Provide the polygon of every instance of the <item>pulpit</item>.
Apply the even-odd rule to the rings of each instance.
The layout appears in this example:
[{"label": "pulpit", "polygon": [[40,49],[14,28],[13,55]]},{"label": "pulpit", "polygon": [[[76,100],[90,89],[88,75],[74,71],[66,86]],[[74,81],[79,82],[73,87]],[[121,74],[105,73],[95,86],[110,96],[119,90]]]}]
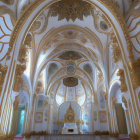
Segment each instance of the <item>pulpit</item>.
[{"label": "pulpit", "polygon": [[78,130],[76,122],[76,116],[73,109],[72,108],[71,103],[67,111],[66,110],[66,114],[64,116],[64,125],[62,130],[62,134],[78,134]]}]

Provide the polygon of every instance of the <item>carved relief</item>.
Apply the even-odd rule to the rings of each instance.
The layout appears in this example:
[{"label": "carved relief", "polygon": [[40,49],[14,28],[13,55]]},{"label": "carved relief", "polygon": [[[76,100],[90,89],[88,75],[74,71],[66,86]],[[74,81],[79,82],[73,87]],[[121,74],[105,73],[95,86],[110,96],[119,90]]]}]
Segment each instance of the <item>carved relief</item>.
[{"label": "carved relief", "polygon": [[119,69],[119,72],[118,70],[117,76],[120,76],[120,80],[121,84],[120,85],[120,89],[122,92],[126,92],[127,90],[127,86],[125,80],[124,70],[123,69]]},{"label": "carved relief", "polygon": [[133,62],[129,64],[129,67],[131,74],[132,81],[134,88],[138,88],[136,87],[140,86],[140,58],[139,58],[135,61],[133,61]]},{"label": "carved relief", "polygon": [[13,88],[13,90],[18,92],[19,91],[22,84],[23,84],[23,80],[21,76],[25,70],[26,69],[26,65],[25,64],[21,65],[23,64],[17,64],[15,74]]},{"label": "carved relief", "polygon": [[99,111],[98,113],[99,117],[99,121],[102,123],[106,123],[107,121],[107,116],[106,111]]},{"label": "carved relief", "polygon": [[74,22],[78,17],[79,20],[83,20],[84,15],[86,17],[92,14],[93,12],[93,7],[88,2],[81,0],[62,0],[57,2],[53,4],[52,4],[49,10],[49,15],[54,17],[58,16],[58,20],[61,20],[66,19],[68,22],[70,19]]},{"label": "carved relief", "polygon": [[43,85],[42,81],[37,81],[36,90],[37,93],[43,93],[44,91]]},{"label": "carved relief", "polygon": [[41,24],[41,22],[36,20],[31,27],[30,31],[34,31],[40,28]]},{"label": "carved relief", "polygon": [[113,62],[116,63],[120,60],[121,54],[121,52],[118,44],[117,41],[116,37],[114,33],[111,33],[111,39],[110,37],[112,48],[112,54]]},{"label": "carved relief", "polygon": [[35,117],[35,123],[42,123],[43,121],[43,112],[36,112]]},{"label": "carved relief", "polygon": [[27,45],[30,49],[32,38],[31,34],[28,33],[25,39],[24,44],[25,45]]},{"label": "carved relief", "polygon": [[65,124],[66,123],[74,123],[76,119],[76,116],[73,109],[72,108],[71,103],[64,117]]},{"label": "carved relief", "polygon": [[98,82],[102,81],[104,79],[103,74],[101,70],[97,69],[97,78]]},{"label": "carved relief", "polygon": [[7,72],[8,66],[4,65],[3,67],[0,63],[0,93],[1,93],[4,81],[5,77]]}]

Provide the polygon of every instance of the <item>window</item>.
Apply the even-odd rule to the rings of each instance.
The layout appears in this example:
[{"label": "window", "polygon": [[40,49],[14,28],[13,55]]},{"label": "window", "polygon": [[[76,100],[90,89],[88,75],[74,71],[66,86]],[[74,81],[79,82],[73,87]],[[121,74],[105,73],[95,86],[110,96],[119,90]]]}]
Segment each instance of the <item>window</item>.
[{"label": "window", "polygon": [[21,135],[22,133],[23,124],[24,120],[25,110],[25,106],[19,106],[18,111],[18,122],[17,125],[18,125],[17,129],[18,127],[17,131],[17,135]]}]

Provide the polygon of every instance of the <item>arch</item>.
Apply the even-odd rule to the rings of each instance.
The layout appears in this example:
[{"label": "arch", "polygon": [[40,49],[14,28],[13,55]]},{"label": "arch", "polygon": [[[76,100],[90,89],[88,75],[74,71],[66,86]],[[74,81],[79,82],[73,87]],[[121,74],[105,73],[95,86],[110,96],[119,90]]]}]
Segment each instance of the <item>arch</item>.
[{"label": "arch", "polygon": [[[99,0],[95,1],[96,0],[87,1],[90,3],[94,6],[98,7],[105,15],[113,27],[113,29],[117,37],[118,41],[119,42],[122,55],[122,60],[125,70],[128,83],[127,83],[130,90],[131,95],[134,96],[133,86],[132,85],[128,67],[127,63],[129,50],[129,43],[127,40],[127,34],[126,27],[123,26],[119,21],[123,22],[123,20],[121,17],[121,15],[119,16],[116,15],[118,14],[115,10],[114,12],[114,8],[110,8],[111,2],[103,0],[104,1]],[[42,0],[40,1],[36,1],[23,13],[21,17],[18,21],[15,27],[11,37],[10,43],[10,47],[12,47],[16,48],[14,55],[14,59],[17,60],[18,53],[21,45],[21,43],[23,40],[23,38],[27,32],[29,28],[29,27],[37,15],[38,14],[45,8],[49,6],[53,3],[57,1],[57,0],[50,1],[52,0],[50,0],[46,1]],[[131,99],[134,100],[134,98]],[[7,89],[7,84],[6,87]],[[22,30],[23,29],[25,30]],[[12,66],[12,63],[11,64]],[[10,70],[9,71],[10,73]]]},{"label": "arch", "polygon": [[[113,10],[115,9],[110,6],[112,1],[100,0],[88,0],[88,2],[97,7],[103,12],[111,24],[115,33],[116,36],[119,43],[120,48],[122,56],[122,60],[123,66],[125,70],[125,75],[127,79],[127,85],[129,90],[132,97],[131,99],[134,104],[134,110],[136,113],[137,115],[135,100],[135,96],[133,86],[131,81],[130,72],[128,66],[128,58],[130,51],[130,45],[128,40],[127,42],[128,36],[128,35],[124,25],[119,22],[119,20],[123,22],[123,20],[116,11]],[[24,37],[28,31],[30,26],[35,19],[37,14],[39,14],[42,10],[58,0],[52,0],[54,1],[48,0],[49,1],[41,0],[39,1],[35,1],[28,10],[25,11],[25,13],[23,13],[21,17],[18,21],[15,27],[11,37],[10,44],[10,49],[12,46],[15,51],[12,55],[12,57],[10,67],[12,67],[15,60],[16,63],[19,51],[19,50],[23,41],[24,41]],[[8,75],[9,74],[15,71],[15,69],[9,69],[8,71]],[[7,85],[6,83],[5,90],[2,91],[5,91],[10,87],[8,83]],[[11,76],[10,76],[5,80],[9,81],[11,80],[9,80]]]},{"label": "arch", "polygon": [[[120,88],[120,83],[117,79],[117,81],[113,81],[115,82],[113,83],[112,84],[109,91],[108,100],[108,104],[110,105],[111,103],[111,101],[112,97],[116,97],[117,92]],[[109,107],[110,107],[110,106],[109,106]]]}]

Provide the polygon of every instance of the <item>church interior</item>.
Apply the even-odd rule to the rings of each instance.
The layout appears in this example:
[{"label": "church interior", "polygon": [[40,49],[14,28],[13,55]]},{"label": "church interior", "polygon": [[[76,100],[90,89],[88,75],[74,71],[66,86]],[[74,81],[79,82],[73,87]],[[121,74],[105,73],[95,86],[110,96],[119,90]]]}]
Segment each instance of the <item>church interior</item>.
[{"label": "church interior", "polygon": [[140,0],[0,0],[0,140],[92,140],[140,140]]}]

